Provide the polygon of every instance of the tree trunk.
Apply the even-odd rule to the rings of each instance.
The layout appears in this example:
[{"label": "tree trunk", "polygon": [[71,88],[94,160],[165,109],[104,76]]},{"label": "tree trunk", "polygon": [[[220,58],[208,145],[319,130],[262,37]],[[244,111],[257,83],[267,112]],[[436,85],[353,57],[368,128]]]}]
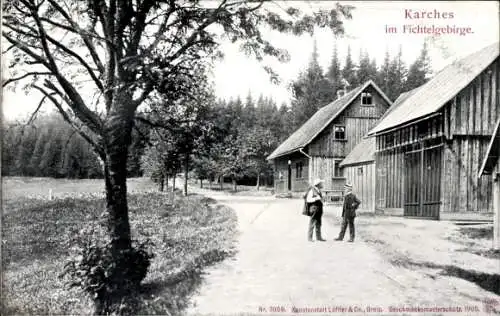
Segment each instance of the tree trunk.
[{"label": "tree trunk", "polygon": [[176,173],[174,172],[172,176],[172,192],[175,192],[176,182]]},{"label": "tree trunk", "polygon": [[237,185],[236,180],[233,176],[232,181],[233,187],[233,191],[236,192],[237,190]]},{"label": "tree trunk", "polygon": [[203,188],[203,179],[199,179],[200,181],[200,188]]},{"label": "tree trunk", "polygon": [[257,176],[257,181],[256,188],[258,192],[260,188],[260,174],[258,171]]},{"label": "tree trunk", "polygon": [[188,179],[189,161],[189,154],[186,154],[184,160],[184,196],[187,196],[188,194]]},{"label": "tree trunk", "polygon": [[126,250],[131,249],[131,237],[128,213],[127,194],[126,177],[127,179],[127,166],[128,148],[131,142],[131,135],[133,124],[133,116],[123,112],[112,110],[108,115],[107,119],[104,125],[104,166],[105,180],[107,219],[107,226],[111,239],[111,244],[113,253],[118,255],[121,250]]},{"label": "tree trunk", "polygon": [[223,186],[224,176],[222,175],[220,176],[219,177],[220,188],[221,192],[223,190]]},{"label": "tree trunk", "polygon": [[165,176],[166,191],[167,189],[168,191],[169,183],[169,177],[167,173]]},{"label": "tree trunk", "polygon": [[212,189],[212,176],[209,176],[208,181],[209,179],[209,189]]},{"label": "tree trunk", "polygon": [[160,176],[159,181],[159,191],[162,192],[164,191],[164,182],[165,178],[163,174],[163,172]]}]

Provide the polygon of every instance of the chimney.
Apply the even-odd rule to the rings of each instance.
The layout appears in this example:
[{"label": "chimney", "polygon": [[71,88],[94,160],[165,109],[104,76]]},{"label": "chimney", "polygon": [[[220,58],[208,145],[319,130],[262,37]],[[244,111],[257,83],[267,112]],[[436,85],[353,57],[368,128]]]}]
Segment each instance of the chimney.
[{"label": "chimney", "polygon": [[342,97],[347,93],[347,89],[350,85],[348,81],[344,78],[341,81],[342,89],[337,90],[337,99],[341,98]]}]

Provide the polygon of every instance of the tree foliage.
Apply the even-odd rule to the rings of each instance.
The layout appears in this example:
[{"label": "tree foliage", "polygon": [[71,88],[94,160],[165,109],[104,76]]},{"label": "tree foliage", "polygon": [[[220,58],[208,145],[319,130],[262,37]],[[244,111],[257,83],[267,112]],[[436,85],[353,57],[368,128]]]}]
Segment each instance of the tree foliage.
[{"label": "tree foliage", "polygon": [[408,91],[420,86],[426,82],[428,78],[432,71],[431,68],[431,63],[426,41],[424,43],[419,56],[415,61],[415,62],[410,65],[406,82],[405,90]]},{"label": "tree foliage", "polygon": [[331,85],[318,62],[318,54],[316,42],[314,42],[313,51],[311,55],[309,63],[307,67],[291,85],[293,94],[293,98],[291,103],[294,116],[293,129],[296,129],[308,120],[317,110],[331,101],[333,97],[333,93]]}]

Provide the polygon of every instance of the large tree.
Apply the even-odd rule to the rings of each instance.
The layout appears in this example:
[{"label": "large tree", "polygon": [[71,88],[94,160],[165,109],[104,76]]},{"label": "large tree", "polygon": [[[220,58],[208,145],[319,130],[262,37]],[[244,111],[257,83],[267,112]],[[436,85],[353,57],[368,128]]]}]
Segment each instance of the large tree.
[{"label": "large tree", "polygon": [[[174,102],[165,99],[160,96],[150,107],[150,111],[146,112],[147,118],[141,117],[140,120],[145,121],[153,125],[155,129],[159,129],[156,133],[162,137],[156,142],[165,142],[169,145],[162,146],[163,150],[176,152],[181,160],[185,175],[184,178],[184,194],[187,195],[187,188],[188,172],[190,168],[189,164],[192,159],[196,149],[200,149],[210,142],[211,135],[215,128],[212,119],[212,115],[211,108],[215,102],[215,100],[210,82],[207,77],[205,67],[199,67],[197,70],[197,80],[195,80],[189,95],[182,96]],[[169,153],[163,153],[160,157],[168,157]],[[154,143],[149,146],[156,146]]]},{"label": "large tree", "polygon": [[[265,39],[259,28],[263,26],[279,32],[299,35],[306,32],[312,33],[315,25],[331,28],[336,33],[343,33],[342,19],[350,16],[350,8],[337,5],[334,9],[305,15],[295,8],[284,9],[272,2],[253,0],[224,0],[217,2],[207,2],[196,0],[183,1],[125,0],[19,0],[3,2],[3,37],[10,45],[7,49],[12,56],[9,66],[12,76],[3,85],[23,80],[42,95],[42,102],[50,101],[70,125],[91,144],[104,163],[105,185],[108,216],[107,220],[113,256],[119,262],[123,251],[131,250],[131,235],[128,212],[126,183],[128,150],[137,110],[152,94],[161,93],[166,99],[174,100],[189,93],[193,66],[201,60],[218,54],[219,44],[223,38],[241,44],[243,50],[263,62],[265,54],[286,62],[288,55]],[[116,284],[126,284],[127,276],[120,276]]]},{"label": "large tree", "polygon": [[388,49],[386,49],[383,62],[378,73],[376,82],[379,87],[387,94],[390,90],[390,63],[391,63]]},{"label": "large tree", "polygon": [[349,85],[350,88],[352,89],[358,86],[359,81],[356,75],[356,68],[357,68],[352,59],[351,50],[350,46],[348,46],[348,49],[344,66],[342,70],[342,78],[346,80]]},{"label": "large tree", "polygon": [[389,88],[386,93],[390,100],[395,100],[403,91],[404,93],[404,88],[406,83],[407,69],[402,57],[402,49],[400,45],[398,53],[393,59],[390,64],[389,68],[389,72],[388,83]]},{"label": "large tree", "polygon": [[339,58],[338,55],[337,45],[335,41],[334,46],[334,50],[332,55],[332,59],[327,72],[327,77],[330,82],[332,89],[332,93],[335,98],[338,89],[342,88],[341,83],[342,76]]},{"label": "large tree", "polygon": [[411,64],[408,71],[408,75],[405,87],[405,91],[409,91],[422,85],[427,82],[432,71],[431,68],[431,63],[428,49],[426,41],[424,42],[420,54],[417,58],[414,63]]},{"label": "large tree", "polygon": [[321,107],[332,101],[333,97],[331,85],[324,74],[318,60],[318,54],[316,42],[315,40],[314,43],[313,50],[307,67],[291,85],[293,93],[292,107],[294,116],[294,130],[298,128],[303,124]]}]

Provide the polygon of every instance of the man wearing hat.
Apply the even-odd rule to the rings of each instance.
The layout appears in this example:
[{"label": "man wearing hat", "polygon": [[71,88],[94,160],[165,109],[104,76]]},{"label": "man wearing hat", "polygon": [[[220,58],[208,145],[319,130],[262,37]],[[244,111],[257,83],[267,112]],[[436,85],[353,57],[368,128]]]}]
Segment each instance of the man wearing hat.
[{"label": "man wearing hat", "polygon": [[354,220],[356,216],[356,210],[362,202],[352,193],[352,184],[346,183],[344,187],[345,191],[343,207],[342,216],[343,220],[341,230],[338,237],[334,240],[342,241],[344,237],[346,230],[348,224],[349,226],[350,237],[349,242],[353,242],[355,237]]},{"label": "man wearing hat", "polygon": [[308,233],[308,240],[313,241],[312,237],[314,228],[316,229],[316,241],[327,241],[321,237],[321,219],[323,212],[323,206],[321,189],[322,189],[323,180],[319,179],[315,179],[312,186],[308,190],[304,196],[307,212],[311,218],[310,219]]}]

